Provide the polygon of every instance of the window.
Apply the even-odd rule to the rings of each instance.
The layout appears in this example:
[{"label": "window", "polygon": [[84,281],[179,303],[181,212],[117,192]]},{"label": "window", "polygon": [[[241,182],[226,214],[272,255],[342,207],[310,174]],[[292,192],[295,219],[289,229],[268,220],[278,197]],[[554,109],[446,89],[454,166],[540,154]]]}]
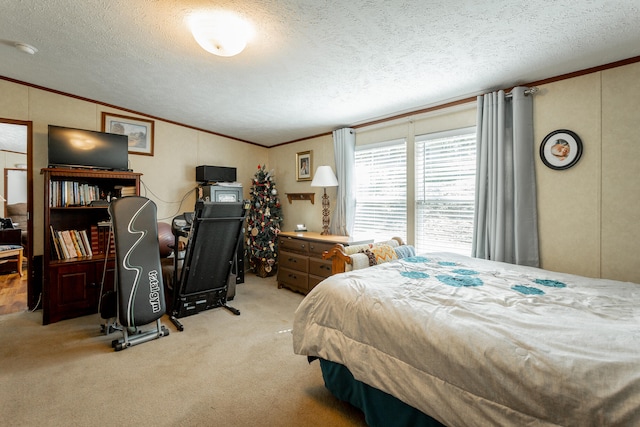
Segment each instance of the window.
[{"label": "window", "polygon": [[354,228],[354,237],[359,238],[370,238],[376,241],[387,240],[396,235],[406,241],[407,227],[406,143],[404,139],[377,144],[356,147],[355,158],[356,196],[356,210]]},{"label": "window", "polygon": [[442,251],[454,252],[471,256],[474,218],[476,154],[476,128],[472,127],[453,131],[417,136],[415,144],[416,191],[416,229],[415,244],[417,252]]}]

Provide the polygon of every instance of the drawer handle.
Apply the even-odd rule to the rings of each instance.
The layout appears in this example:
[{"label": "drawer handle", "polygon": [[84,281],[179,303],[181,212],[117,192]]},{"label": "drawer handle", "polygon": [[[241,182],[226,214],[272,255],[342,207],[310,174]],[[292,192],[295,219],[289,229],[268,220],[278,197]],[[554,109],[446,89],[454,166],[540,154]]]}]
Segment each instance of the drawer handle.
[{"label": "drawer handle", "polygon": [[293,258],[288,258],[288,261],[293,263],[297,263],[297,259]]},{"label": "drawer handle", "polygon": [[288,277],[290,278],[297,279],[297,276],[294,274],[289,274]]}]

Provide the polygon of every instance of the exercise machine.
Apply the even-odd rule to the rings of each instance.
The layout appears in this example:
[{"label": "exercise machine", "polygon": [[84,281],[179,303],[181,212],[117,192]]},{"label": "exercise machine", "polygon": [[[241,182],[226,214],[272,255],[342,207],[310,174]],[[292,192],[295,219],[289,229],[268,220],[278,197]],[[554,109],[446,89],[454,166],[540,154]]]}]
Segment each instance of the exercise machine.
[{"label": "exercise machine", "polygon": [[[117,318],[119,325],[109,327],[109,331],[118,329],[122,331],[123,337],[112,342],[112,347],[117,351],[158,338],[169,335],[169,330],[161,324],[160,318],[166,313],[166,307],[157,229],[157,209],[155,203],[144,197],[132,196],[112,200],[108,209],[111,218],[115,244],[116,272],[116,292]],[[156,325],[143,332],[142,327],[151,324]]]},{"label": "exercise machine", "polygon": [[185,326],[177,319],[222,306],[238,316],[241,312],[227,304],[229,283],[233,262],[243,235],[243,227],[249,202],[213,202],[198,200],[193,213],[184,214],[173,219],[172,226],[177,241],[178,237],[186,235],[187,241],[182,267],[178,268],[179,258],[175,257],[172,307],[170,319],[179,330],[183,331]]}]

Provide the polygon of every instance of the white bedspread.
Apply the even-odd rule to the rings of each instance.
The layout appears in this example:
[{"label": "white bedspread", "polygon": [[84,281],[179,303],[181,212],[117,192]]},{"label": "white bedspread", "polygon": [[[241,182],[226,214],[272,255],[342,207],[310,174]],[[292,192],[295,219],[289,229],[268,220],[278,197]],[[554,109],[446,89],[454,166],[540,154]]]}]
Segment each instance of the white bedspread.
[{"label": "white bedspread", "polygon": [[433,253],[329,277],[308,294],[297,309],[293,329],[293,347],[296,354],[319,357],[345,365],[357,379],[394,396],[449,426],[514,426],[537,425],[588,426],[640,426],[640,285],[550,272],[544,270],[486,261],[445,253]]}]

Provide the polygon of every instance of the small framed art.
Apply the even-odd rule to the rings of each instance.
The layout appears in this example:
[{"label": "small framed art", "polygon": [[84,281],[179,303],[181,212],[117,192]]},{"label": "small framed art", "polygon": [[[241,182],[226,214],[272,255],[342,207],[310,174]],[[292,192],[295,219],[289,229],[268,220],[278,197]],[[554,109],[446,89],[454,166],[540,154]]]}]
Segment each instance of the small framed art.
[{"label": "small framed art", "polygon": [[102,115],[102,131],[110,133],[123,134],[128,136],[129,147],[128,150],[129,154],[136,154],[153,156],[154,152],[154,121],[103,112]]},{"label": "small framed art", "polygon": [[303,152],[296,153],[296,175],[297,181],[308,181],[312,180],[312,151],[307,151]]},{"label": "small framed art", "polygon": [[579,160],[582,154],[583,149],[581,140],[577,134],[569,130],[561,129],[549,133],[543,140],[540,146],[540,155],[541,159],[546,166],[552,169],[559,170],[567,169],[575,165]]}]

